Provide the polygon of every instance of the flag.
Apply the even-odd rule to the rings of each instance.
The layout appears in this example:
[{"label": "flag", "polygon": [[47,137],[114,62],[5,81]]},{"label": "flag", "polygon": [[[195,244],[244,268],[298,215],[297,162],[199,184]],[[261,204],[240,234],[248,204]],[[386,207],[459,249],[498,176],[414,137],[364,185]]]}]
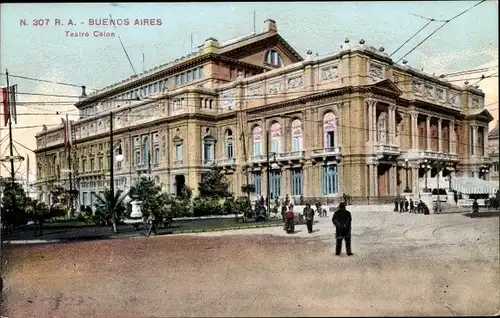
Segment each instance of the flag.
[{"label": "flag", "polygon": [[8,96],[7,87],[3,87],[2,90],[2,98],[3,112],[5,125],[6,127],[10,116],[8,101]]},{"label": "flag", "polygon": [[13,85],[12,87],[11,85],[9,89],[10,93],[9,102],[11,118],[12,118],[15,124],[17,124],[17,115],[16,106],[17,108],[16,101],[17,89],[17,85]]}]

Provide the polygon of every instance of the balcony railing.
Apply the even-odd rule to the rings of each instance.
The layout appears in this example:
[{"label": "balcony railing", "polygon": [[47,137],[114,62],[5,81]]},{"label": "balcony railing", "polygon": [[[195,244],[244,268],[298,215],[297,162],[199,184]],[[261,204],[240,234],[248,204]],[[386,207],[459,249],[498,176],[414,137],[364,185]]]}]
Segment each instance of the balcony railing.
[{"label": "balcony railing", "polygon": [[303,151],[291,151],[293,152],[289,152],[279,153],[277,156],[277,160],[299,160],[304,158],[305,154],[305,152]]},{"label": "balcony railing", "polygon": [[314,149],[311,153],[311,157],[323,157],[336,156],[340,156],[341,152],[341,147],[325,147],[327,148]]},{"label": "balcony railing", "polygon": [[382,144],[378,144],[376,147],[376,152],[380,154],[399,154],[400,152],[399,147],[394,145]]},{"label": "balcony railing", "polygon": [[218,159],[217,161],[217,165],[220,166],[227,166],[234,165],[236,164],[236,160],[233,158],[227,158],[223,159]]},{"label": "balcony railing", "polygon": [[179,165],[183,164],[183,160],[182,159],[180,160],[176,160],[174,161],[174,165]]},{"label": "balcony railing", "polygon": [[458,154],[446,153],[442,152],[428,151],[417,151],[415,152],[409,152],[408,156],[409,158],[407,159],[411,159],[424,160],[422,159],[435,160],[456,161],[458,160]]},{"label": "balcony railing", "polygon": [[267,156],[265,155],[258,155],[256,156],[252,156],[251,160],[253,164],[254,163],[262,163],[267,161]]},{"label": "balcony railing", "polygon": [[215,161],[214,159],[204,159],[202,163],[203,163],[204,166],[210,166],[214,165]]}]

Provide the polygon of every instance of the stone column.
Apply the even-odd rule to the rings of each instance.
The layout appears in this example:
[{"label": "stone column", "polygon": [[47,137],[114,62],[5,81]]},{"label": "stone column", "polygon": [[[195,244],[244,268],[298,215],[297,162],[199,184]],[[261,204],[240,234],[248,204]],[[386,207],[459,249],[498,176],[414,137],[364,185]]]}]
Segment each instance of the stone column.
[{"label": "stone column", "polygon": [[291,188],[291,169],[285,168],[284,167],[281,171],[282,179],[281,181],[281,185],[283,193],[281,193],[281,196],[284,197],[288,194],[290,198],[292,197]]},{"label": "stone column", "polygon": [[418,126],[417,122],[418,116],[418,114],[419,113],[411,111],[413,112],[410,112],[411,120],[411,148],[415,150],[419,149],[418,148]]},{"label": "stone column", "polygon": [[373,189],[374,197],[378,197],[379,196],[378,189],[378,165],[373,165],[373,177],[374,185]]},{"label": "stone column", "polygon": [[456,153],[455,140],[456,136],[455,131],[455,122],[453,119],[449,124],[449,134],[450,152],[452,153]]},{"label": "stone column", "polygon": [[426,131],[427,129],[426,136],[426,150],[429,151],[431,150],[431,144],[430,127],[430,122],[431,118],[428,114],[426,117]]},{"label": "stone column", "polygon": [[377,135],[376,135],[378,131],[377,128],[377,102],[375,101],[373,101],[372,106],[372,117],[371,128],[373,139],[373,144],[376,145],[377,143]]},{"label": "stone column", "polygon": [[396,126],[395,113],[396,106],[394,105],[390,105],[389,110],[389,143],[390,145],[394,145],[395,143],[395,130]]},{"label": "stone column", "polygon": [[373,197],[374,195],[374,183],[373,172],[374,166],[371,164],[369,164],[368,167],[368,182],[369,188],[368,195],[369,197]]},{"label": "stone column", "polygon": [[367,108],[367,119],[368,137],[368,141],[372,143],[373,145],[374,137],[374,133],[371,129],[372,125],[372,120],[373,116],[372,115],[373,109],[372,107],[374,102],[371,100],[369,100],[365,102],[365,104]]},{"label": "stone column", "polygon": [[473,136],[472,137],[473,140],[471,141],[473,146],[474,152],[474,156],[477,156],[478,153],[477,140],[478,127],[476,125],[472,125]]},{"label": "stone column", "polygon": [[[484,157],[485,157],[489,156],[488,141],[488,129],[486,126],[483,130],[483,141]],[[489,177],[489,172],[488,175]]]},{"label": "stone column", "polygon": [[438,152],[442,152],[443,151],[442,142],[442,119],[438,119]]}]

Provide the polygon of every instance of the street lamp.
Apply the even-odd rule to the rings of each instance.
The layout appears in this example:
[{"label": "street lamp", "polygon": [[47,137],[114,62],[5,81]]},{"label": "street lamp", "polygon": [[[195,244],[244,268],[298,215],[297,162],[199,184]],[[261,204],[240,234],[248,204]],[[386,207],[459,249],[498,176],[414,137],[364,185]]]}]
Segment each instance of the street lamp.
[{"label": "street lamp", "polygon": [[489,171],[488,167],[487,166],[483,166],[480,170],[480,178],[482,178],[486,176],[486,175]]},{"label": "street lamp", "polygon": [[406,193],[410,193],[412,192],[409,186],[409,175],[408,177],[409,164],[408,159],[405,159],[405,163],[406,179],[406,187],[404,191]]},{"label": "street lamp", "polygon": [[426,159],[425,158],[423,164],[421,164],[421,168],[424,169],[425,185],[424,192],[429,192],[428,183],[427,177],[427,173],[431,168],[430,164],[429,166],[429,161]]},{"label": "street lamp", "polygon": [[452,191],[451,180],[452,182],[452,175],[451,175],[454,170],[454,168],[449,166],[445,168],[447,169],[445,170],[448,170],[448,179],[449,185],[448,183],[449,191]]},{"label": "street lamp", "polygon": [[270,178],[270,170],[277,170],[281,167],[277,164],[276,159],[276,153],[272,153],[273,159],[272,164],[270,160],[271,153],[267,152],[267,202],[267,214],[269,217],[270,213],[270,204],[271,200],[270,183],[271,185]]}]

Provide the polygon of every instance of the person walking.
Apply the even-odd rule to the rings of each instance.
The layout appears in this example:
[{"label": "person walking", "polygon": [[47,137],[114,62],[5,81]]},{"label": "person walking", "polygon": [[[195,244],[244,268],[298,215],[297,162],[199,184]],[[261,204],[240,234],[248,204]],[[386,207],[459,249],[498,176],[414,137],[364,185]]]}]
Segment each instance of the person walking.
[{"label": "person walking", "polygon": [[342,241],[345,240],[346,248],[346,252],[348,256],[353,255],[351,248],[351,230],[352,220],[351,213],[347,210],[344,202],[339,203],[339,207],[332,217],[332,221],[336,229],[336,255],[341,255]]},{"label": "person walking", "polygon": [[410,197],[410,213],[415,213],[415,207],[414,202]]},{"label": "person walking", "polygon": [[156,235],[157,234],[156,229],[156,219],[153,213],[150,213],[148,217],[148,231],[147,235],[150,236],[152,232],[153,233]]},{"label": "person walking", "polygon": [[305,218],[306,222],[307,229],[309,234],[311,234],[313,231],[314,212],[309,203],[306,204],[306,205],[306,206],[303,211],[303,214]]}]

